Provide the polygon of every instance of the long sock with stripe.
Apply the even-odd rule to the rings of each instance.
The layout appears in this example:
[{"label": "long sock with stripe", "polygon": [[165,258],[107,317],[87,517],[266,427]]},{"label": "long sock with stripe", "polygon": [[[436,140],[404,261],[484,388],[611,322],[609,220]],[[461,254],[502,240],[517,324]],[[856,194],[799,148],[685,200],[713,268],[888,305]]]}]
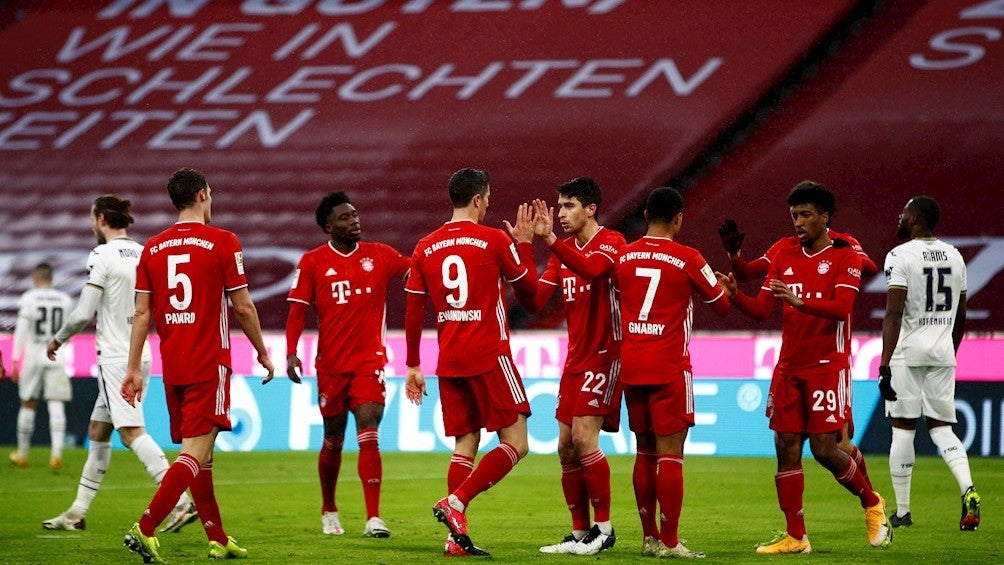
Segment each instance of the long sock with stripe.
[{"label": "long sock with stripe", "polygon": [[679,544],[678,533],[683,497],[683,455],[660,455],[658,459],[658,468],[656,482],[656,492],[660,510],[660,539],[668,547],[674,547]]},{"label": "long sock with stripe", "polygon": [[318,460],[318,473],[320,482],[322,498],[322,512],[334,512],[338,510],[335,498],[337,481],[342,459],[342,441],[337,441],[326,436],[323,441]]},{"label": "long sock with stripe", "polygon": [[204,530],[209,541],[215,541],[225,546],[228,542],[227,536],[223,528],[218,502],[215,496],[213,480],[213,463],[211,459],[207,464],[203,466],[190,487]]},{"label": "long sock with stripe", "polygon": [[660,534],[656,516],[657,509],[656,486],[657,469],[658,467],[656,454],[652,452],[638,451],[635,460],[633,471],[633,484],[637,507],[642,526],[643,536],[658,538]]},{"label": "long sock with stripe", "polygon": [[100,442],[91,440],[89,444],[88,451],[88,456],[81,474],[76,497],[68,513],[71,519],[79,519],[85,516],[93,500],[110,465],[111,446],[110,442]]},{"label": "long sock with stripe", "polygon": [[512,445],[503,442],[484,456],[467,479],[453,493],[465,507],[476,496],[501,480],[513,469],[520,459],[518,452]]},{"label": "long sock with stripe", "polygon": [[379,511],[382,477],[382,461],[378,441],[378,432],[376,426],[358,431],[357,437],[359,448],[359,455],[357,469],[361,481],[367,513],[367,519],[379,515]]},{"label": "long sock with stripe", "polygon": [[[196,458],[186,453],[181,453],[169,468],[155,494],[139,521],[140,529],[144,536],[153,536],[156,528],[167,516],[175,506],[182,492],[191,487],[200,471],[200,466]],[[200,514],[203,508],[199,508]]]},{"label": "long sock with stripe", "polygon": [[779,506],[786,519],[786,532],[792,537],[799,540],[803,539],[806,534],[803,506],[804,480],[803,468],[799,467],[795,469],[776,473],[775,482]]},{"label": "long sock with stripe", "polygon": [[566,504],[571,516],[573,531],[584,531],[590,528],[589,498],[581,464],[577,462],[562,465],[561,484]]}]

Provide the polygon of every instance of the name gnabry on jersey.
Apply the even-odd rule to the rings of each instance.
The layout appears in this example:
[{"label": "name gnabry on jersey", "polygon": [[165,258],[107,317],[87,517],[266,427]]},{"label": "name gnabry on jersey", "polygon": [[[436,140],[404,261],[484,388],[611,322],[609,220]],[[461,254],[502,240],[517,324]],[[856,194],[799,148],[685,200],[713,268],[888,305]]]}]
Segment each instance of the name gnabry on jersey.
[{"label": "name gnabry on jersey", "polygon": [[435,252],[445,248],[460,245],[471,245],[483,249],[487,249],[488,245],[487,241],[481,239],[470,237],[460,237],[456,238],[445,239],[434,243],[423,251],[427,257],[428,256]]},{"label": "name gnabry on jersey", "polygon": [[645,335],[654,335],[661,336],[666,328],[666,324],[634,322],[629,322],[628,327],[628,332],[632,334]]}]

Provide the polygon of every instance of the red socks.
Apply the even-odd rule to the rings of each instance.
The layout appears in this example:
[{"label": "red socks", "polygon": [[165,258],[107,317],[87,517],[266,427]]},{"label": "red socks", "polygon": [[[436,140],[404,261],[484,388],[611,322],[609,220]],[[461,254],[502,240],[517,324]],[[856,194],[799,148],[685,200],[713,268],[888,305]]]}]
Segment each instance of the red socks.
[{"label": "red socks", "polygon": [[848,458],[848,465],[845,471],[839,475],[833,473],[838,482],[850,492],[860,499],[862,507],[865,508],[879,504],[879,499],[873,490],[868,480],[860,471],[853,458]]},{"label": "red socks", "polygon": [[775,476],[775,484],[780,508],[785,515],[787,534],[794,538],[800,540],[806,535],[803,507],[804,477],[802,466],[788,471],[778,472]]},{"label": "red socks", "polygon": [[[200,470],[200,466],[197,459],[183,452],[167,470],[153,498],[144,512],[139,522],[141,532],[146,536],[153,536],[158,525],[170,514],[182,493],[192,485]],[[203,509],[199,508],[200,516]]]},{"label": "red socks", "polygon": [[367,518],[379,516],[379,507],[382,476],[382,461],[379,449],[377,428],[373,427],[360,430],[357,435],[359,447],[358,472],[361,481],[367,512]]},{"label": "red socks", "polygon": [[636,502],[643,530],[643,536],[659,538],[659,528],[656,521],[657,510],[656,506],[657,502],[656,495],[657,458],[654,452],[637,451],[633,473],[633,483]]},{"label": "red socks", "polygon": [[518,452],[514,447],[506,443],[501,443],[500,445],[486,454],[471,474],[453,493],[466,506],[475,497],[502,479],[513,469],[520,459]]},{"label": "red socks", "polygon": [[583,469],[579,461],[566,465],[562,465],[561,484],[564,497],[572,519],[572,529],[584,531],[590,529],[589,499]]},{"label": "red socks", "polygon": [[213,481],[213,467],[212,458],[202,468],[190,486],[192,497],[209,541],[215,541],[225,546],[229,542],[223,527],[218,503],[215,497]]},{"label": "red socks", "polygon": [[678,534],[680,514],[682,510],[683,492],[683,455],[660,455],[658,459],[658,467],[656,485],[656,495],[659,503],[661,524],[659,537],[666,546],[672,548],[679,544]]},{"label": "red socks", "polygon": [[474,458],[456,454],[452,454],[447,476],[447,486],[448,494],[456,491],[460,486],[472,473],[474,466]]},{"label": "red socks", "polygon": [[581,458],[580,462],[583,472],[583,476],[590,503],[594,507],[594,522],[608,522],[610,518],[611,495],[610,478],[610,467],[607,459],[600,449]]},{"label": "red socks", "polygon": [[342,457],[342,442],[336,443],[325,436],[319,455],[318,464],[318,472],[320,481],[322,498],[322,512],[330,512],[337,511],[337,506],[335,500],[335,495],[337,480],[340,469]]}]

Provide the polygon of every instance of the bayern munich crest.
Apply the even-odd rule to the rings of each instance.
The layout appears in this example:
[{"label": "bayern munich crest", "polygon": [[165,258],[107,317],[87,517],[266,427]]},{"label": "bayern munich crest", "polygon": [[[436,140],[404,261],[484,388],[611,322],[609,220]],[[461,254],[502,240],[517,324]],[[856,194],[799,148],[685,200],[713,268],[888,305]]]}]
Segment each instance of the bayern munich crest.
[{"label": "bayern munich crest", "polygon": [[831,261],[823,260],[817,266],[817,272],[822,275],[827,273],[830,269],[831,265]]},{"label": "bayern munich crest", "polygon": [[372,259],[367,257],[368,258],[363,258],[360,262],[361,266],[364,271],[369,272],[373,271],[374,267],[374,263]]}]

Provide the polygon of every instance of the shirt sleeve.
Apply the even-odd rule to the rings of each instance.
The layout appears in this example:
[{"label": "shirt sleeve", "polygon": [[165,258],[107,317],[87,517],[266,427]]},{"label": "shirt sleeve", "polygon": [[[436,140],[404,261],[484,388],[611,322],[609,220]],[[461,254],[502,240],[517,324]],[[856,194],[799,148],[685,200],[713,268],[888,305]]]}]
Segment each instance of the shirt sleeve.
[{"label": "shirt sleeve", "polygon": [[908,288],[907,279],[908,279],[905,266],[903,250],[892,249],[886,256],[884,269],[887,282],[887,287],[893,287]]},{"label": "shirt sleeve", "polygon": [[227,255],[221,258],[223,262],[225,287],[227,292],[233,291],[248,286],[245,272],[243,252],[238,239],[236,235],[230,232],[226,232],[226,246],[222,252]]},{"label": "shirt sleeve", "polygon": [[149,247],[144,247],[137,267],[135,289],[138,292],[150,293],[152,290],[148,269],[149,253]]},{"label": "shirt sleeve", "polygon": [[687,262],[687,266],[686,271],[694,287],[705,303],[714,302],[724,296],[724,290],[719,286],[717,278],[711,268],[703,257],[699,253],[695,253],[691,260]]},{"label": "shirt sleeve", "polygon": [[423,294],[427,294],[427,288],[424,282],[422,270],[422,255],[418,245],[416,249],[411,261],[411,271],[405,284],[405,289],[407,293]]},{"label": "shirt sleeve", "polygon": [[305,254],[300,260],[293,274],[293,278],[287,300],[308,304],[312,303],[314,299],[313,281],[314,281],[312,262],[308,254]]}]

